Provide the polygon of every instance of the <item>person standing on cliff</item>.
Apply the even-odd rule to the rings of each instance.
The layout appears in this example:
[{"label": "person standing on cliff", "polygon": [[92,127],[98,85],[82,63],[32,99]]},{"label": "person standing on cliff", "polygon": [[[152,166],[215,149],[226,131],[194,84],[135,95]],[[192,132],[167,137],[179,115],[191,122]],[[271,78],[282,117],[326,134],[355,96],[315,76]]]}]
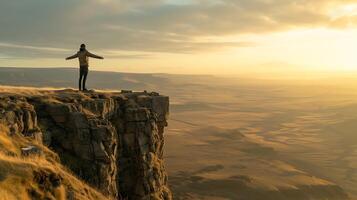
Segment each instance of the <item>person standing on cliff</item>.
[{"label": "person standing on cliff", "polygon": [[[86,86],[86,81],[88,73],[89,63],[89,57],[95,58],[98,59],[104,59],[104,58],[91,53],[86,49],[86,45],[85,44],[81,44],[80,46],[80,50],[75,54],[72,56],[66,58],[66,60],[77,58],[79,59],[80,70],[79,81],[79,91],[87,91]],[[83,85],[82,83],[83,80]]]}]

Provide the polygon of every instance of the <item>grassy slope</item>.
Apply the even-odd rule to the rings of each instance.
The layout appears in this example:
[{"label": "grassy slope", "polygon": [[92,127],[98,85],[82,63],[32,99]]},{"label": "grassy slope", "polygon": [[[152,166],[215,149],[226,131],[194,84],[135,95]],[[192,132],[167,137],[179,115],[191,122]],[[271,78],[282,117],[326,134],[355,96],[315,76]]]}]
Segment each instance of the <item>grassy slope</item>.
[{"label": "grassy slope", "polygon": [[[22,157],[20,151],[21,147],[25,147],[29,144],[33,144],[35,142],[16,134],[10,136],[6,127],[0,125],[0,200],[5,200],[19,199],[23,200],[30,199],[59,199],[59,200],[73,197],[75,199],[107,199],[107,198],[74,176],[63,166],[59,162],[57,155],[45,147],[38,144],[36,144],[44,153],[38,156]],[[59,177],[61,180],[60,184],[51,182],[51,177]]]}]

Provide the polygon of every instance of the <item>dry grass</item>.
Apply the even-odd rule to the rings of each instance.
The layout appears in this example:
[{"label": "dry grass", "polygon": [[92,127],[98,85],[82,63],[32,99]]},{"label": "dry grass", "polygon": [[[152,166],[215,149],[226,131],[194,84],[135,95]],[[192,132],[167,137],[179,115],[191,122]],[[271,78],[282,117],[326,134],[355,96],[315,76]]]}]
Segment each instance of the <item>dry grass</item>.
[{"label": "dry grass", "polygon": [[[42,196],[52,199],[65,199],[65,197],[67,192],[73,193],[76,197],[76,199],[107,199],[98,192],[81,181],[71,174],[62,166],[58,163],[53,163],[48,161],[42,157],[21,158],[15,157],[11,157],[1,154],[0,155],[0,186],[2,193],[6,193],[10,198],[6,199],[31,199],[29,195],[29,190],[34,190]],[[59,187],[55,188],[51,191],[41,188],[42,186],[34,180],[33,175],[35,171],[43,173],[51,173],[60,175],[63,179],[62,183]],[[71,187],[71,191],[67,189]]]},{"label": "dry grass", "polygon": [[17,94],[34,95],[39,95],[45,93],[50,93],[57,90],[62,90],[66,88],[53,88],[45,87],[41,88],[29,87],[22,87],[6,86],[2,86],[4,85],[0,86],[0,93]]},{"label": "dry grass", "polygon": [[[67,90],[72,90],[76,91],[78,89],[74,88],[63,88],[43,87],[28,87],[12,86],[0,85],[0,93],[5,94],[13,94],[32,95],[37,95],[52,94],[56,92],[56,91]],[[102,93],[109,92],[121,92],[117,90],[94,90],[98,92],[104,92]]]},{"label": "dry grass", "polygon": [[[34,194],[41,198],[54,199],[59,200],[66,199],[66,195],[71,194],[75,196],[75,199],[108,199],[73,175],[63,166],[60,163],[57,155],[47,148],[31,140],[16,134],[10,136],[6,127],[0,125],[0,200],[22,200],[33,199]],[[34,173],[39,173],[44,176],[55,174],[62,178],[61,185],[57,187],[47,187],[36,181],[34,177]],[[21,155],[20,148],[29,144],[34,144],[40,148],[43,154],[38,156],[22,157]]]}]

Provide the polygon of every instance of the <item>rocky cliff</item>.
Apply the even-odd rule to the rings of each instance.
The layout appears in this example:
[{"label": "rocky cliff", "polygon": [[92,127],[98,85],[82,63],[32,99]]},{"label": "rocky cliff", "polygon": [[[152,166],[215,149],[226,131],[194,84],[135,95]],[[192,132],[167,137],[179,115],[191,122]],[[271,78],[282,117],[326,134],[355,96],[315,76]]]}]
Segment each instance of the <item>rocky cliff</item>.
[{"label": "rocky cliff", "polygon": [[[107,197],[113,199],[171,199],[171,193],[167,183],[167,176],[163,162],[164,128],[167,124],[167,118],[169,110],[169,98],[155,93],[139,92],[103,93],[94,92],[82,93],[70,90],[51,92],[41,92],[34,94],[0,94],[0,124],[7,129],[9,135],[21,135],[33,142],[22,148],[22,156],[27,156],[41,152],[41,144],[47,147],[53,152],[58,155],[60,163],[65,166],[80,179],[95,188]],[[15,154],[7,151],[7,155]],[[70,197],[76,199],[75,194]]]}]

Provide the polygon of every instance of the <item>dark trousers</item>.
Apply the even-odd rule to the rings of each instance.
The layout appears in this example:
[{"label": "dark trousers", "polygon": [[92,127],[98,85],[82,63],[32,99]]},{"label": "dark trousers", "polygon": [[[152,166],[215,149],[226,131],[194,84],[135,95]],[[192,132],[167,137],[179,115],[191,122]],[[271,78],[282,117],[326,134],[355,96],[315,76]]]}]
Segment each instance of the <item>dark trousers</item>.
[{"label": "dark trousers", "polygon": [[[88,73],[88,66],[80,66],[79,84],[79,90],[86,90],[86,81]],[[83,80],[83,85],[82,83]]]}]

